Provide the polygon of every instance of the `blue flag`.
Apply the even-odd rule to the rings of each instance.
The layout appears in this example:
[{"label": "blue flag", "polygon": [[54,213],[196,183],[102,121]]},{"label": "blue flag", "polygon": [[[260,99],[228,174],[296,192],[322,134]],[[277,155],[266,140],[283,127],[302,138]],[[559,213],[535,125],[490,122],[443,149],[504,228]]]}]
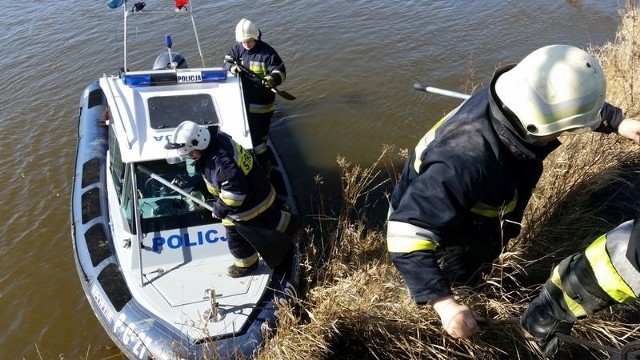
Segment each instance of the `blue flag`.
[{"label": "blue flag", "polygon": [[126,1],[127,0],[108,0],[108,2],[107,4],[109,8],[114,9],[121,7]]}]

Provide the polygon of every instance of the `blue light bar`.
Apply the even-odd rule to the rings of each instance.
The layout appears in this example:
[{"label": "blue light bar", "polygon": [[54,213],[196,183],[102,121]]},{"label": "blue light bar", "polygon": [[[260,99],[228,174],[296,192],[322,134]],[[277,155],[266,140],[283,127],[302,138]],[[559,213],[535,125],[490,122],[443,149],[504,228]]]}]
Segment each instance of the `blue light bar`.
[{"label": "blue light bar", "polygon": [[142,72],[126,73],[122,75],[122,80],[125,85],[130,86],[143,86],[166,85],[170,85],[194,83],[204,83],[224,81],[227,79],[227,70],[220,68],[214,68],[206,70],[180,70],[176,72],[172,71],[159,71],[147,73]]},{"label": "blue light bar", "polygon": [[205,82],[222,81],[227,79],[227,71],[223,69],[218,70],[202,71],[202,81]]},{"label": "blue light bar", "polygon": [[152,84],[151,78],[150,74],[127,75],[125,73],[122,78],[124,84],[128,86],[148,86]]}]

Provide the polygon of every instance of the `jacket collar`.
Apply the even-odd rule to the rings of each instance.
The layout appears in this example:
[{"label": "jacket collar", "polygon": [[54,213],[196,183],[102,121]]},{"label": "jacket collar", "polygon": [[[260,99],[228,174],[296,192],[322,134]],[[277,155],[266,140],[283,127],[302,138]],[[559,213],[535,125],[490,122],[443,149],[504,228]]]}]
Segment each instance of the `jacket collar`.
[{"label": "jacket collar", "polygon": [[523,134],[518,133],[518,127],[513,124],[516,120],[510,112],[506,111],[495,92],[495,82],[500,75],[513,68],[515,64],[499,67],[494,74],[490,84],[488,93],[491,122],[496,132],[503,143],[507,148],[517,159],[526,160],[544,160],[549,153],[555,149],[561,144],[559,140],[555,140],[550,142],[544,146],[534,146],[524,141]]}]

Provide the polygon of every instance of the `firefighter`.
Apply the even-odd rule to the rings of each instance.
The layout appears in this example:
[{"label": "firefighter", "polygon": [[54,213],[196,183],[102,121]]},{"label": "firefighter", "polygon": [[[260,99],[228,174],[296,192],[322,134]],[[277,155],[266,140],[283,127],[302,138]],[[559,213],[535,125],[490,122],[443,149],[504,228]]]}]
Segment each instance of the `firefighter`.
[{"label": "firefighter", "polygon": [[558,346],[558,339],[555,335],[559,333],[568,334],[577,319],[594,313],[619,302],[623,304],[635,302],[640,294],[640,219],[627,221],[594,240],[584,252],[567,257],[554,268],[548,280],[544,284],[540,293],[529,305],[520,320],[522,327],[530,333],[542,346],[545,357],[551,357],[556,353]]},{"label": "firefighter", "polygon": [[516,65],[509,65],[496,70],[489,87],[472,96],[438,122],[419,142],[405,164],[399,180],[391,196],[387,227],[387,244],[391,259],[403,277],[416,303],[432,305],[448,334],[457,338],[467,338],[479,330],[478,316],[467,306],[452,297],[451,284],[477,283],[510,240],[518,235],[523,214],[535,186],[541,176],[545,157],[561,144],[556,138],[564,132],[587,128],[606,133],[615,132],[636,142],[640,141],[640,122],[634,119],[624,119],[620,109],[605,102],[605,78],[602,69],[594,57],[582,50],[569,45],[550,45],[534,51]]},{"label": "firefighter", "polygon": [[256,82],[254,78],[242,72],[236,64],[225,61],[223,66],[233,74],[240,74],[244,93],[248,116],[248,120],[255,154],[258,161],[269,175],[271,166],[267,145],[267,141],[270,127],[275,108],[275,93],[270,89],[283,83],[286,78],[285,64],[275,49],[261,39],[261,32],[253,22],[243,18],[236,26],[235,30],[236,44],[231,50],[231,56],[235,59],[240,60],[242,66],[263,78],[261,82]]},{"label": "firefighter", "polygon": [[[235,262],[227,269],[227,275],[234,278],[250,275],[258,266],[258,254],[251,244],[237,231],[232,220],[243,221],[262,227],[293,235],[297,229],[297,220],[288,212],[280,209],[276,204],[276,193],[260,166],[256,167],[254,155],[231,139],[229,135],[219,132],[217,126],[206,127],[187,120],[177,126],[170,141],[164,146],[170,150],[176,150],[179,157],[189,157],[195,160],[196,170],[202,175],[209,192],[216,197],[212,217],[221,219],[226,231],[227,240],[230,252],[235,258]],[[169,152],[167,158],[174,157],[175,153]]]}]

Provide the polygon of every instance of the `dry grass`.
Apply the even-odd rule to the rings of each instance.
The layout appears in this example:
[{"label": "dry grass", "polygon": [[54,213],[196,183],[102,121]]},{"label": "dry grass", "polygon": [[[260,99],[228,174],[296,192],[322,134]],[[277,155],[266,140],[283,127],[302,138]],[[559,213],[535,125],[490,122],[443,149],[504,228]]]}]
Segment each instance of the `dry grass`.
[{"label": "dry grass", "polygon": [[[320,229],[316,229],[316,246],[309,248],[306,270],[308,289],[304,304],[307,320],[300,322],[290,309],[283,309],[278,332],[266,344],[258,359],[466,359],[538,359],[541,355],[535,344],[528,342],[514,321],[547,278],[552,267],[567,255],[583,249],[597,235],[638,214],[640,202],[640,151],[637,145],[616,136],[589,133],[563,137],[563,145],[545,161],[545,171],[525,214],[522,233],[498,259],[491,274],[477,288],[455,288],[456,296],[490,321],[479,334],[468,340],[455,340],[446,335],[441,328],[436,314],[428,307],[417,307],[410,298],[399,274],[387,257],[384,233],[368,228],[364,208],[374,200],[373,193],[398,176],[389,164],[398,160],[391,147],[385,147],[377,162],[365,169],[338,158],[343,180],[343,204],[341,213],[335,218],[325,216],[319,219]],[[588,50],[600,59],[608,79],[608,101],[626,110],[626,118],[640,115],[639,89],[634,85],[639,75],[635,69],[639,61],[640,13],[634,5],[626,9],[615,43]],[[631,305],[602,312],[588,321],[579,321],[571,334],[612,346],[619,346],[638,337],[639,306]],[[557,358],[601,359],[605,354],[566,343]]]}]

